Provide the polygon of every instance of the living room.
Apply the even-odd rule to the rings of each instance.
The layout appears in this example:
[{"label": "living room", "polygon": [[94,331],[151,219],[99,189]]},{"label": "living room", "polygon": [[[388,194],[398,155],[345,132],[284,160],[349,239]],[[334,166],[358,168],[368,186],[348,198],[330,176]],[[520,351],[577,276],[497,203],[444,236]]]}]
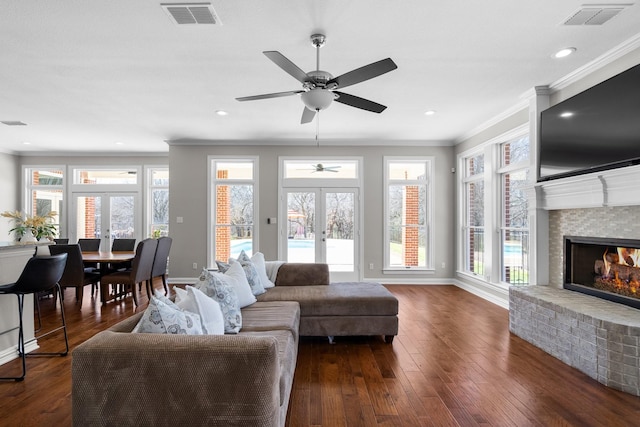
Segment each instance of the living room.
[{"label": "living room", "polygon": [[[166,127],[175,111],[143,126],[163,129],[152,145],[133,146],[138,133],[129,134],[127,144],[114,147],[112,141],[126,138],[98,125],[93,131],[87,121],[68,134],[48,139],[39,128],[31,137],[19,133],[35,126],[27,113],[29,101],[14,111],[8,107],[18,103],[13,95],[0,109],[0,120],[24,120],[26,126],[1,127],[4,152],[0,153],[1,211],[23,209],[23,168],[62,166],[69,174],[74,166],[138,168],[167,167],[170,175],[169,199],[170,233],[174,240],[170,264],[170,280],[177,284],[189,283],[215,259],[215,244],[210,237],[212,162],[218,159],[256,159],[258,167],[254,246],[270,260],[283,259],[287,253],[283,236],[288,215],[283,204],[283,165],[287,160],[318,162],[356,160],[361,167],[358,188],[360,199],[358,218],[360,231],[355,256],[358,280],[375,281],[388,285],[453,285],[505,309],[509,306],[509,281],[505,281],[500,238],[485,236],[486,249],[481,270],[469,262],[470,249],[466,237],[464,186],[465,160],[484,153],[485,170],[497,170],[495,148],[527,135],[531,147],[530,179],[535,183],[537,138],[540,112],[640,63],[640,44],[635,23],[637,5],[623,7],[621,14],[588,35],[582,27],[581,40],[594,42],[587,53],[578,44],[570,65],[551,58],[552,52],[545,52],[548,70],[544,78],[529,76],[528,86],[512,87],[505,75],[479,91],[474,102],[464,100],[464,93],[473,89],[461,85],[462,90],[443,89],[451,93],[446,103],[434,87],[444,86],[439,78],[444,68],[454,68],[457,54],[450,57],[409,59],[413,53],[394,47],[390,41],[376,35],[369,55],[355,58],[344,68],[335,64],[347,54],[344,37],[334,29],[355,11],[341,15],[331,3],[326,9],[311,3],[288,12],[305,22],[304,34],[279,28],[277,38],[245,33],[241,47],[256,58],[251,63],[237,62],[225,48],[177,79],[184,82],[189,73],[207,74],[207,67],[219,60],[238,74],[236,63],[243,64],[243,83],[224,83],[232,88],[233,96],[211,94],[205,81],[192,85],[188,97],[207,97],[206,123],[192,130]],[[615,238],[638,238],[640,230],[634,222],[622,219],[637,216],[640,202],[629,196],[625,202],[594,203],[569,202],[572,194],[592,183],[587,176],[563,193],[553,193],[555,186],[531,185],[528,195],[530,217],[527,283],[562,288],[563,276],[563,235],[605,236]],[[315,124],[299,125],[298,118],[303,105],[294,97],[237,104],[234,97],[294,88],[295,83],[259,52],[276,48],[296,63],[311,63],[316,53],[307,38],[319,28],[328,33],[327,43],[320,53],[336,74],[387,56],[397,61],[398,69],[379,77],[380,87],[365,82],[357,95],[372,97],[390,107],[379,116],[334,103]],[[427,159],[432,169],[429,184],[429,255],[421,268],[390,268],[385,220],[386,162],[393,159]],[[266,6],[233,7],[213,2],[224,25],[213,31],[235,27],[234,14],[251,14],[252,23]],[[398,14],[407,20],[411,10],[429,22],[454,11],[416,4],[400,6]],[[404,120],[408,107],[399,92],[421,98],[420,122],[405,123],[406,133],[389,124]],[[484,202],[487,229],[499,229],[499,190],[491,190]],[[439,73],[420,82],[429,89],[401,89],[393,84],[397,80],[411,80],[415,69],[424,73],[437,61]],[[87,77],[82,68],[65,56],[66,64],[42,63],[43,70],[51,74],[70,73],[81,82]],[[136,113],[127,107],[139,100],[112,99],[113,121],[122,124]],[[546,26],[558,26],[582,5],[571,1],[552,14]],[[475,62],[481,75],[498,66],[469,54],[459,68],[469,70]],[[497,61],[519,62],[522,74],[528,73],[530,59],[502,52]],[[461,117],[453,133],[445,134],[437,120],[452,122],[459,103]],[[554,40],[545,40],[541,45],[558,47],[573,46],[571,36],[564,34]],[[85,98],[67,87],[68,96],[78,103],[76,111],[99,100]],[[188,35],[181,35],[182,42],[215,37],[192,28]],[[11,69],[5,81],[20,87],[17,77],[33,70]],[[249,122],[257,126],[253,137],[234,137],[230,132],[242,132]],[[47,110],[54,111],[59,95],[47,95],[44,88]],[[432,127],[438,132],[419,131],[419,137],[408,137],[408,129]],[[31,29],[23,16],[7,27]],[[202,118],[204,107],[189,107],[187,115]],[[379,15],[368,9],[361,19],[379,20]],[[11,224],[1,221],[0,235],[7,236]],[[525,40],[544,39],[529,28]],[[155,102],[162,105],[162,87],[156,86]],[[335,126],[335,121],[353,125],[353,132]],[[230,109],[230,116],[216,116],[214,109]],[[349,36],[363,43],[367,39],[353,30]],[[425,107],[439,110],[432,116],[423,115]],[[97,90],[99,81],[77,92]],[[509,100],[500,104],[492,96],[503,99],[502,86]],[[92,143],[91,131],[105,136]],[[418,24],[411,22],[406,32],[413,34]],[[607,33],[612,25],[621,26],[615,34]],[[431,44],[413,44],[428,52]],[[267,130],[275,120],[283,128]],[[63,218],[68,230],[71,226],[70,218]],[[86,45],[99,42],[89,36]],[[141,29],[143,40],[151,36]],[[65,147],[65,138],[75,142]],[[471,40],[460,35],[460,43]],[[549,1],[549,9],[559,7]],[[17,37],[6,34],[6,41]],[[632,168],[628,180],[637,172]],[[522,7],[538,8],[532,3]]]}]

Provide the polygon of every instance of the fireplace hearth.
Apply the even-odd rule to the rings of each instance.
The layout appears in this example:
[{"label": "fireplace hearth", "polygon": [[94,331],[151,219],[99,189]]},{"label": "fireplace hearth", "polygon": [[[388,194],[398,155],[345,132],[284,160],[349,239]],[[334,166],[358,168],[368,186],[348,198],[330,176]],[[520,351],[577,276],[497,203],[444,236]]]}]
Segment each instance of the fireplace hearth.
[{"label": "fireplace hearth", "polygon": [[567,289],[580,292],[640,309],[640,240],[568,236],[564,236],[564,274],[563,287]]}]

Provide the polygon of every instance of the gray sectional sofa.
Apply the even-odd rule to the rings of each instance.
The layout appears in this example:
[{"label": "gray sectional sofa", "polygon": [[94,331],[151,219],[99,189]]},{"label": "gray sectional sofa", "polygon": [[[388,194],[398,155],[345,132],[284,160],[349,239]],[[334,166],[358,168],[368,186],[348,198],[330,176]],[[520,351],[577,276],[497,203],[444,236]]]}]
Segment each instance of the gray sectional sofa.
[{"label": "gray sectional sofa", "polygon": [[279,268],[274,287],[258,297],[258,302],[242,309],[242,329],[238,335],[171,335],[130,333],[142,315],[137,314],[98,334],[73,350],[72,377],[72,413],[74,426],[145,426],[176,425],[205,426],[284,426],[296,364],[299,336],[330,336],[361,335],[383,335],[389,344],[398,331],[398,301],[388,290],[378,283],[329,283],[329,272],[326,264],[284,264]]}]

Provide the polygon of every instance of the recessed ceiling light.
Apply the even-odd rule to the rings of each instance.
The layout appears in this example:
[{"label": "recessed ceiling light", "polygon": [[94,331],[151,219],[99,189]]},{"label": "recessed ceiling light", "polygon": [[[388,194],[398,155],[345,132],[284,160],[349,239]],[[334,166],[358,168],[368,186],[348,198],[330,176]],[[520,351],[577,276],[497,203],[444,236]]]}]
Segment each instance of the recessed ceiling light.
[{"label": "recessed ceiling light", "polygon": [[122,142],[115,142],[115,145],[124,145],[124,143]]},{"label": "recessed ceiling light", "polygon": [[220,116],[224,116],[228,115],[228,112],[223,110],[216,110],[215,113],[216,114]]},{"label": "recessed ceiling light", "polygon": [[31,145],[31,143],[27,141],[25,141],[24,140],[23,145]]},{"label": "recessed ceiling light", "polygon": [[424,113],[424,114],[428,116],[431,116],[436,114],[436,111],[434,110],[429,110]]},{"label": "recessed ceiling light", "polygon": [[553,55],[556,58],[563,58],[568,56],[574,53],[577,49],[573,47],[569,47],[560,50]]},{"label": "recessed ceiling light", "polygon": [[560,117],[565,118],[573,117],[574,113],[570,111],[566,111],[562,113],[561,112]]}]

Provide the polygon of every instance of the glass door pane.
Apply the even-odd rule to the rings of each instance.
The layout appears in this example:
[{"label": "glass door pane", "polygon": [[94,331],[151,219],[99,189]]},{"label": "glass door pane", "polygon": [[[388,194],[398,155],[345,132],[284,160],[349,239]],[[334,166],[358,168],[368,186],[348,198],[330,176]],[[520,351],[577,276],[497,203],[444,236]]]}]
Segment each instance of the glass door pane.
[{"label": "glass door pane", "polygon": [[324,246],[325,252],[325,258],[329,266],[331,272],[355,272],[354,258],[355,228],[355,195],[354,191],[344,192],[330,191],[325,193],[325,220],[326,242]]},{"label": "glass door pane", "polygon": [[317,243],[315,240],[315,233],[316,191],[302,191],[300,192],[291,192],[287,193],[287,261],[294,262],[311,263],[316,262]]}]

